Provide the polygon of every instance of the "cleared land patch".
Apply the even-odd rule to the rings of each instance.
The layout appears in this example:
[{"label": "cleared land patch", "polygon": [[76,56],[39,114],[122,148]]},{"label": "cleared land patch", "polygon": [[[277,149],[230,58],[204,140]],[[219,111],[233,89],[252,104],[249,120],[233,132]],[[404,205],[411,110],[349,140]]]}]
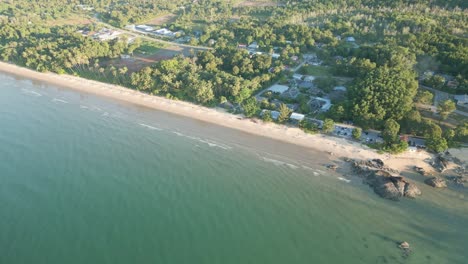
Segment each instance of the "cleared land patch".
[{"label": "cleared land patch", "polygon": [[167,14],[165,15],[159,16],[155,18],[144,22],[144,24],[154,25],[158,25],[169,24],[175,22],[177,16],[173,14]]},{"label": "cleared land patch", "polygon": [[261,7],[276,6],[277,4],[276,2],[268,0],[266,1],[260,1],[248,0],[246,1],[241,2],[236,6],[243,7]]}]

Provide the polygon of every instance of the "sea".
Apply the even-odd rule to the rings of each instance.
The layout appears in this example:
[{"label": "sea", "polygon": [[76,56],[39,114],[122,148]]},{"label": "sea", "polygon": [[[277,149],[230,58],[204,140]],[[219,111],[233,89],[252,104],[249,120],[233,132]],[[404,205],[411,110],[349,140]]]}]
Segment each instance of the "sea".
[{"label": "sea", "polygon": [[[17,76],[0,73],[0,264],[67,264],[96,263],[104,264],[187,263],[279,264],[310,263],[405,263],[468,264],[468,193],[463,189],[453,187],[443,190],[436,190],[424,185],[421,178],[411,174],[424,194],[419,198],[391,201],[380,198],[356,176],[339,174],[324,168],[331,161],[328,154],[167,113],[104,98]],[[403,252],[396,244],[405,240],[411,245],[411,252]]]}]

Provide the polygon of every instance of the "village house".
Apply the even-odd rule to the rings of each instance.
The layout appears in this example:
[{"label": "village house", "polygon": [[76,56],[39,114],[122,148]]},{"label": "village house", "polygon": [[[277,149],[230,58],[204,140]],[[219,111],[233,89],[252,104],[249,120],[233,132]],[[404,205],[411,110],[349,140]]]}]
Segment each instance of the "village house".
[{"label": "village house", "polygon": [[466,94],[464,95],[455,95],[454,98],[459,106],[468,106],[468,95]]},{"label": "village house", "polygon": [[253,42],[247,47],[250,49],[254,49],[255,50],[259,48],[259,46],[257,42]]},{"label": "village house", "polygon": [[160,28],[162,29],[155,30],[154,33],[161,36],[171,37],[175,37],[176,34],[170,30],[169,30],[165,28]]},{"label": "village house", "polygon": [[293,112],[290,117],[291,120],[297,122],[298,122],[302,121],[305,117],[305,115],[294,112]]},{"label": "village house", "polygon": [[154,31],[154,28],[150,26],[144,25],[137,25],[135,28],[138,30],[148,32]]}]

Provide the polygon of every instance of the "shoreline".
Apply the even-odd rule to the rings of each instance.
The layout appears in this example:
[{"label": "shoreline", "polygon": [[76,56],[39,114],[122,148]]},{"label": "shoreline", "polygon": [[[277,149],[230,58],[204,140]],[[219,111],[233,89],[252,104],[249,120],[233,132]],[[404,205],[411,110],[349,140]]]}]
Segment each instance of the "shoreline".
[{"label": "shoreline", "polygon": [[353,142],[346,139],[320,134],[307,134],[298,128],[272,123],[265,123],[261,120],[242,118],[215,108],[209,108],[182,101],[177,101],[147,94],[127,88],[119,86],[86,79],[69,75],[60,75],[53,73],[41,73],[9,63],[0,62],[0,71],[5,73],[41,81],[51,84],[72,89],[79,92],[87,93],[115,100],[170,113],[244,132],[249,134],[268,138],[321,152],[332,160],[336,160],[340,158],[363,159],[381,158],[387,165],[400,171],[409,171],[415,166],[422,167],[430,171],[434,170],[425,160],[433,156],[425,151],[419,152],[407,152],[397,155],[379,154],[374,150],[357,142]]}]

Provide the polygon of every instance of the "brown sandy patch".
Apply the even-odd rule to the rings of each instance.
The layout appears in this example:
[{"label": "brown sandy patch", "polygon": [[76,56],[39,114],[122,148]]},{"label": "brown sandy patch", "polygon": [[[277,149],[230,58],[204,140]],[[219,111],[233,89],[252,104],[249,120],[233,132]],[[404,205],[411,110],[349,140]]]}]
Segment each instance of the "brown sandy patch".
[{"label": "brown sandy patch", "polygon": [[246,0],[248,1],[244,1],[238,4],[237,6],[242,7],[263,7],[276,6],[277,4],[276,2],[270,1],[262,1]]},{"label": "brown sandy patch", "polygon": [[147,21],[145,21],[145,24],[155,25],[159,25],[168,24],[173,22],[176,20],[177,16],[173,14],[167,14],[165,15],[159,16],[151,20]]}]

